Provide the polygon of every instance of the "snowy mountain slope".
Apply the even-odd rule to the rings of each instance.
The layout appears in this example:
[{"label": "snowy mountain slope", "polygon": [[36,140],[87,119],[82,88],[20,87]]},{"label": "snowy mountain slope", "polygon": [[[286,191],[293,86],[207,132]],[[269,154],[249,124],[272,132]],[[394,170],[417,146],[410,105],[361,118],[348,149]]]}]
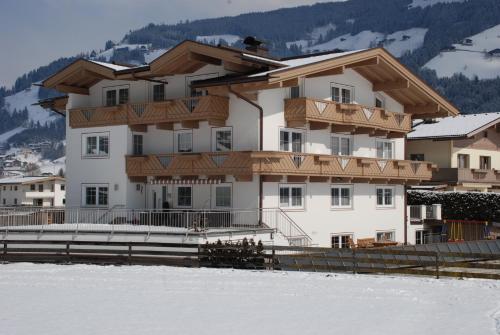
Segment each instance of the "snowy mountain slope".
[{"label": "snowy mountain slope", "polygon": [[39,87],[35,86],[30,86],[32,87],[5,98],[5,109],[11,113],[16,109],[18,111],[28,108],[29,119],[36,123],[36,122],[40,122],[43,126],[46,122],[51,122],[56,120],[59,116],[54,113],[44,109],[39,106],[33,106],[34,103],[38,102],[39,99],[38,96]]},{"label": "snowy mountain slope", "polygon": [[299,47],[305,48],[310,45],[316,44],[319,40],[323,38],[327,35],[329,31],[335,31],[336,27],[333,23],[330,23],[325,25],[314,28],[309,34],[308,33],[305,39],[304,39],[288,42],[286,42],[286,46],[289,48],[294,44]]},{"label": "snowy mountain slope", "polygon": [[387,35],[382,33],[369,31],[363,31],[355,35],[347,34],[337,37],[325,43],[320,44],[305,48],[306,51],[310,52],[331,50],[336,48],[344,50],[352,50],[363,49],[378,46],[382,46],[384,47],[393,54],[398,57],[402,56],[406,52],[416,50],[422,46],[424,41],[425,36],[428,30],[427,28],[412,28],[407,30],[399,31]]},{"label": "snowy mountain slope", "polygon": [[469,0],[413,0],[411,4],[408,7],[409,9],[419,7],[424,8],[426,7],[435,5],[439,3],[452,3],[457,2],[459,3],[464,2]]},{"label": "snowy mountain slope", "polygon": [[9,131],[0,134],[0,143],[4,143],[8,141],[11,137],[17,134],[22,132],[28,128],[22,127],[17,127]]},{"label": "snowy mountain slope", "polygon": [[476,76],[480,79],[490,79],[500,76],[500,56],[497,56],[488,54],[489,51],[500,48],[500,25],[498,25],[468,38],[471,45],[457,44],[452,45],[457,49],[450,51],[444,51],[426,63],[424,67],[435,70],[439,77],[450,77],[457,73],[461,73],[470,78]]},{"label": "snowy mountain slope", "polygon": [[150,44],[117,44],[111,48],[103,51],[96,54],[95,58],[98,59],[103,59],[107,62],[109,62],[113,56],[116,50],[125,49],[130,50],[128,51],[139,49],[146,51],[150,50],[151,46]]},{"label": "snowy mountain slope", "polygon": [[168,50],[169,49],[154,49],[156,50],[151,50],[145,53],[144,55],[146,63],[149,63],[160,56]]}]

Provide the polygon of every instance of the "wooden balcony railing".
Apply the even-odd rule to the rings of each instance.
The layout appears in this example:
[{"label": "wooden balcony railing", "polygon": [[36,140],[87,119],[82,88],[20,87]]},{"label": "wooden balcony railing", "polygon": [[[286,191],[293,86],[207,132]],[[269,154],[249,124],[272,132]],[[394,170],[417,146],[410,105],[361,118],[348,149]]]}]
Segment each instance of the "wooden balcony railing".
[{"label": "wooden balcony railing", "polygon": [[169,100],[158,102],[136,103],[107,107],[75,108],[70,110],[70,127],[79,128],[121,125],[146,125],[161,124],[162,126],[169,125],[178,122],[190,122],[195,123],[201,121],[207,121],[212,125],[224,125],[229,115],[229,102],[228,98],[219,96],[203,96],[199,97]]},{"label": "wooden balcony railing", "polygon": [[255,174],[274,176],[333,177],[359,179],[384,180],[388,181],[395,180],[405,181],[414,180],[419,181],[430,180],[432,176],[433,165],[428,162],[419,162],[399,160],[389,160],[370,158],[279,152],[218,152],[216,153],[177,154],[137,156],[128,156],[126,160],[126,170],[129,177],[164,176],[191,176],[195,175],[214,176],[226,175],[243,176],[251,176]]},{"label": "wooden balcony railing", "polygon": [[307,98],[285,99],[285,119],[290,127],[304,126],[308,121],[311,125],[311,129],[332,126],[332,131],[358,133],[362,133],[376,136],[385,135],[389,137],[402,137],[411,130],[411,118],[410,114],[398,113],[390,112],[384,109],[378,108],[371,108],[356,104],[342,104],[330,101]]},{"label": "wooden balcony railing", "polygon": [[500,170],[475,169],[457,168],[440,168],[433,176],[432,180],[435,181],[453,183],[474,183],[491,184],[500,185]]}]

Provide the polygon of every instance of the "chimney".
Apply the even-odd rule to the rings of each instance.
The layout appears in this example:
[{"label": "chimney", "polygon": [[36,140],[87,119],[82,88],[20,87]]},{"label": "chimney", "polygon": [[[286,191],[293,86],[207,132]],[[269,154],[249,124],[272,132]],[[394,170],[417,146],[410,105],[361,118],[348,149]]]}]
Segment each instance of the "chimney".
[{"label": "chimney", "polygon": [[268,49],[263,46],[263,42],[259,40],[252,36],[248,36],[244,39],[243,43],[246,45],[245,49],[252,52],[259,54],[257,55],[267,56],[268,54]]}]

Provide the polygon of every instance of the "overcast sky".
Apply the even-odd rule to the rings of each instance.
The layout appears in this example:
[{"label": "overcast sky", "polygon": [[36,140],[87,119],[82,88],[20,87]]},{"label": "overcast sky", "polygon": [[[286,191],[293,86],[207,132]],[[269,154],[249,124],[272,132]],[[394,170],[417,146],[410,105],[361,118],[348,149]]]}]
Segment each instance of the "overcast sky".
[{"label": "overcast sky", "polygon": [[105,40],[120,40],[128,31],[142,27],[150,23],[176,23],[181,20],[205,18],[232,15],[253,11],[263,11],[286,7],[332,1],[333,0],[0,0],[0,86],[11,86],[18,76],[60,57],[74,55],[80,52],[103,48]]}]

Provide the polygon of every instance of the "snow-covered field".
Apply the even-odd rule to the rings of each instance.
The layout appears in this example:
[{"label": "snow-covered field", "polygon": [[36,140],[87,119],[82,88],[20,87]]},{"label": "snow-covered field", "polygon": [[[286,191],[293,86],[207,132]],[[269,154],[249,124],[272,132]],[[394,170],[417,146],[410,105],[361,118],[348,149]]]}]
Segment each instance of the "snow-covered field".
[{"label": "snow-covered field", "polygon": [[157,267],[104,267],[84,265],[38,265],[24,264],[0,265],[0,283],[2,311],[0,315],[0,333],[21,335],[94,334],[331,334],[437,334],[441,335],[500,334],[500,283],[494,281],[390,277],[316,274],[312,273],[273,272]]},{"label": "snow-covered field", "polygon": [[486,52],[490,51],[494,49],[500,48],[500,24],[470,37],[474,45],[469,46],[458,44],[453,45],[458,49],[455,51],[450,51],[442,52],[427,63],[425,67],[436,70],[438,77],[450,77],[457,73],[461,73],[470,78],[476,76],[480,79],[488,79],[495,78],[500,75],[500,56],[488,56]]},{"label": "snow-covered field", "polygon": [[56,114],[36,105],[34,107],[34,103],[38,102],[38,93],[39,87],[35,86],[32,86],[29,88],[12,95],[5,98],[5,106],[11,114],[16,108],[17,112],[26,108],[28,109],[29,119],[35,122],[40,122],[43,126],[46,122],[50,122],[56,120],[59,116]]},{"label": "snow-covered field", "polygon": [[443,4],[450,3],[459,2],[459,3],[467,1],[468,0],[413,0],[411,4],[407,7],[412,8],[419,7],[424,8],[426,7],[435,5],[439,3],[445,3]]}]

